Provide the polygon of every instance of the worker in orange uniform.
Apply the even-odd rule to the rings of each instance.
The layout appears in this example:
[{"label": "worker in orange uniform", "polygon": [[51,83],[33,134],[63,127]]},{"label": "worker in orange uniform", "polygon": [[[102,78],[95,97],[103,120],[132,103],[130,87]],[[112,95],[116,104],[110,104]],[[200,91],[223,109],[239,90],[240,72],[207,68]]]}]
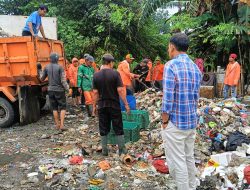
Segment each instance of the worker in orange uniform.
[{"label": "worker in orange uniform", "polygon": [[94,58],[90,55],[85,58],[85,64],[79,66],[78,73],[78,88],[79,92],[84,94],[86,109],[87,107],[87,112],[89,117],[94,116],[93,109],[93,86],[92,84],[93,80],[94,70],[92,66],[93,61],[94,63]]},{"label": "worker in orange uniform", "polygon": [[74,106],[78,106],[80,102],[80,94],[78,90],[77,84],[77,80],[78,70],[79,62],[77,58],[73,58],[72,60],[72,64],[70,66],[68,70],[69,81],[70,83],[70,87],[72,90],[72,94],[73,104]]},{"label": "worker in orange uniform", "polygon": [[69,84],[69,74],[68,71],[69,73],[69,68],[71,64],[66,58],[65,69],[66,79]]},{"label": "worker in orange uniform", "polygon": [[83,64],[85,64],[85,59],[81,58],[79,61],[79,66]]},{"label": "worker in orange uniform", "polygon": [[163,88],[162,83],[163,79],[164,65],[165,64],[162,64],[160,57],[156,57],[155,62],[155,66],[153,68],[153,72],[152,77],[153,83],[155,86],[156,87],[160,89],[161,91]]},{"label": "worker in orange uniform", "polygon": [[152,78],[153,66],[152,60],[149,58],[147,59],[149,60],[147,65],[149,69],[148,74],[145,81],[146,81],[146,85],[149,87],[151,87]]},{"label": "worker in orange uniform", "polygon": [[231,96],[234,98],[236,98],[237,94],[237,92],[236,88],[238,84],[240,78],[240,74],[241,70],[240,65],[236,60],[237,59],[237,55],[233,53],[229,57],[229,64],[227,65],[225,77],[224,82],[224,87],[223,94],[225,99],[228,98],[228,92],[231,87]]},{"label": "worker in orange uniform", "polygon": [[119,72],[123,83],[124,88],[125,88],[133,93],[134,90],[133,89],[132,80],[135,78],[139,78],[139,75],[134,74],[130,72],[130,63],[131,65],[134,59],[132,55],[133,54],[127,54],[126,57],[126,59],[119,64],[118,67],[117,71]]}]

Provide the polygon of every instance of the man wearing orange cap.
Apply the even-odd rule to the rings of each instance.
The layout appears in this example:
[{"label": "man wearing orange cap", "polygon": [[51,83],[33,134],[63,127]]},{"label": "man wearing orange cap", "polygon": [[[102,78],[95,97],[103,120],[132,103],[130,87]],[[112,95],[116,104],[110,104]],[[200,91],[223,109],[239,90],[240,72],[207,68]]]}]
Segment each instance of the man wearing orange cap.
[{"label": "man wearing orange cap", "polygon": [[130,72],[130,63],[131,65],[134,59],[132,55],[133,54],[127,54],[126,57],[126,59],[119,64],[118,67],[117,71],[119,72],[124,86],[124,88],[133,92],[132,81],[132,79],[137,78],[139,78],[139,75],[134,74]]},{"label": "man wearing orange cap", "polygon": [[156,64],[153,69],[153,72],[152,79],[154,83],[154,85],[158,88],[162,90],[163,89],[162,86],[163,76],[164,68],[164,64],[161,63],[161,61],[160,57],[157,57],[155,60],[155,64]]},{"label": "man wearing orange cap", "polygon": [[235,60],[237,59],[237,55],[233,53],[233,54],[230,55],[229,60],[229,64],[227,66],[224,82],[224,87],[223,94],[225,99],[228,98],[228,92],[231,87],[231,96],[234,98],[236,98],[237,94],[236,87],[238,84],[240,77],[240,71],[241,69],[239,63]]},{"label": "man wearing orange cap", "polygon": [[75,106],[79,105],[80,101],[80,94],[78,90],[77,81],[78,69],[79,63],[77,58],[73,58],[72,60],[72,64],[70,66],[68,71],[68,75],[70,83],[70,86],[72,90],[72,94],[73,104]]}]

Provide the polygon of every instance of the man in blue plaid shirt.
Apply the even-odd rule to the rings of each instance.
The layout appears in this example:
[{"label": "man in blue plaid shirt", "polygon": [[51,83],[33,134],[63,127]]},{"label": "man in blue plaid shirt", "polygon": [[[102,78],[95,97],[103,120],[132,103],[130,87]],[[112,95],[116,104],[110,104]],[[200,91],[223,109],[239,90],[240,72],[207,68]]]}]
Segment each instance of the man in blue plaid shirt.
[{"label": "man in blue plaid shirt", "polygon": [[199,90],[202,76],[198,67],[193,62],[186,53],[188,49],[189,43],[188,37],[182,33],[176,33],[170,40],[168,50],[169,56],[172,60],[166,63],[164,70],[163,87],[162,123],[162,136],[165,149],[166,159],[170,172],[171,176],[175,179],[178,190],[192,190],[196,189],[196,172],[194,156],[194,144],[196,131],[195,130],[197,123],[197,105],[199,97]]}]

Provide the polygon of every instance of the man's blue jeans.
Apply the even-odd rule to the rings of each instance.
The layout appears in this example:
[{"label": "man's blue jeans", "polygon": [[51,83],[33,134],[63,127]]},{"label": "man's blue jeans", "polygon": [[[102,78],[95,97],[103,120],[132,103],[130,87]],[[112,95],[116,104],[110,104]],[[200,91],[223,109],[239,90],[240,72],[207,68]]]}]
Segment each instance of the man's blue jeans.
[{"label": "man's blue jeans", "polygon": [[224,84],[223,95],[225,99],[228,98],[228,92],[231,87],[231,97],[236,98],[237,94],[236,86],[232,86]]}]

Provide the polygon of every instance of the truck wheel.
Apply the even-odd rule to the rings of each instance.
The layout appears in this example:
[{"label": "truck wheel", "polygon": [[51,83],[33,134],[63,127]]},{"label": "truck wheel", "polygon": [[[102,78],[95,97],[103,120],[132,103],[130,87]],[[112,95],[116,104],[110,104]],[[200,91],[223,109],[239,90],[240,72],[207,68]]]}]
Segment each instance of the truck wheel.
[{"label": "truck wheel", "polygon": [[14,121],[14,110],[12,106],[8,101],[3,98],[0,97],[0,127],[8,127],[12,125]]},{"label": "truck wheel", "polygon": [[39,98],[40,108],[41,109],[45,106],[46,102],[46,97],[44,100],[43,98]]}]

